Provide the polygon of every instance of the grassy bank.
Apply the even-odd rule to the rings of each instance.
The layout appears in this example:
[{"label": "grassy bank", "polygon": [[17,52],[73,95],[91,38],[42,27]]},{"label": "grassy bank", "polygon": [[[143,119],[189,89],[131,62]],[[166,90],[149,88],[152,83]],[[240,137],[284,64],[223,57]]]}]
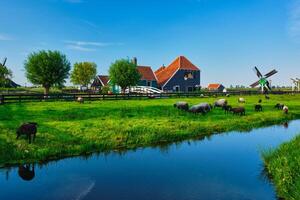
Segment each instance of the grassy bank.
[{"label": "grassy bank", "polygon": [[[266,100],[260,96],[246,96],[246,116],[242,117],[224,113],[221,109],[215,109],[210,113],[206,115],[196,115],[175,109],[171,106],[177,101],[188,101],[191,105],[206,102],[212,103],[217,99],[213,98],[166,99],[115,101],[107,101],[87,102],[84,104],[79,104],[75,102],[45,102],[14,104],[7,104],[0,106],[0,166],[25,162],[31,162],[42,161],[98,151],[107,151],[117,149],[131,149],[144,146],[155,145],[177,141],[185,139],[200,138],[211,134],[234,130],[248,130],[257,127],[280,123],[284,121],[296,118],[300,118],[300,95],[292,96],[283,95],[281,96],[271,96],[271,100]],[[33,144],[29,145],[25,139],[16,140],[16,129],[22,122],[35,122],[39,123],[37,138]],[[290,114],[285,115],[280,111],[274,109],[274,105],[279,102],[286,103],[290,109]],[[257,103],[259,97],[263,99],[264,112],[254,112],[253,104]],[[237,102],[237,96],[233,96],[228,98],[229,103],[234,106],[240,105]]]},{"label": "grassy bank", "polygon": [[290,142],[282,144],[278,149],[269,151],[263,153],[263,156],[267,172],[270,176],[276,188],[278,196],[286,200],[300,200],[300,135]]}]

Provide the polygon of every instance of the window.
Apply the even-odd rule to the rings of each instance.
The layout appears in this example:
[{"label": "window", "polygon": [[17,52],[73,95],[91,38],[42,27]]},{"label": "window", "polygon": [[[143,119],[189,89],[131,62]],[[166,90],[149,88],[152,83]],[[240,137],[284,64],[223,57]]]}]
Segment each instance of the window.
[{"label": "window", "polygon": [[175,92],[179,92],[180,91],[180,87],[178,86],[174,86],[174,88]]},{"label": "window", "polygon": [[194,79],[194,73],[192,72],[187,72],[189,71],[185,72],[184,79],[184,80],[193,79]]},{"label": "window", "polygon": [[151,87],[149,86],[151,86],[151,81],[147,81],[147,86]]}]

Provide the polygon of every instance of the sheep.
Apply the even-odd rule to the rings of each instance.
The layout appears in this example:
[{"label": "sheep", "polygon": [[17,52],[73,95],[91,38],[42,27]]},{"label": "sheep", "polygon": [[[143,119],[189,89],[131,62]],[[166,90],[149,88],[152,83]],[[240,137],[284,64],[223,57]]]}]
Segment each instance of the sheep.
[{"label": "sheep", "polygon": [[189,112],[193,113],[197,114],[195,113],[200,113],[205,114],[211,110],[211,108],[209,104],[207,103],[203,103],[201,104],[195,105],[190,108],[189,111]]},{"label": "sheep", "polygon": [[245,115],[245,108],[243,107],[239,107],[235,108],[232,108],[230,111],[234,114],[239,114],[242,115],[240,116]]},{"label": "sheep", "polygon": [[273,107],[276,108],[279,110],[282,110],[284,106],[283,104],[279,103],[278,103]]},{"label": "sheep", "polygon": [[239,98],[238,101],[240,103],[245,103],[245,99],[243,98]]},{"label": "sheep", "polygon": [[186,102],[178,102],[174,104],[174,107],[179,109],[182,110],[188,111],[189,107],[188,103]]},{"label": "sheep", "polygon": [[28,122],[23,124],[18,128],[16,132],[17,136],[16,139],[17,139],[22,135],[26,135],[28,139],[29,143],[30,144],[31,144],[32,136],[33,134],[33,141],[34,141],[36,136],[37,130],[37,123],[33,122]]},{"label": "sheep", "polygon": [[77,102],[79,102],[81,104],[85,103],[84,102],[84,101],[83,97],[79,97],[77,98]]},{"label": "sheep", "polygon": [[262,111],[262,105],[258,104],[256,104],[255,107],[255,111]]},{"label": "sheep", "polygon": [[262,99],[259,99],[258,103],[260,103],[258,104],[262,103]]},{"label": "sheep", "polygon": [[221,108],[225,111],[225,114],[229,113],[232,108],[233,107],[229,105],[225,105]]},{"label": "sheep", "polygon": [[226,94],[226,97],[230,97],[230,94]]},{"label": "sheep", "polygon": [[282,109],[284,113],[284,114],[288,114],[289,108],[287,106],[283,106],[283,109]]},{"label": "sheep", "polygon": [[226,99],[220,99],[216,101],[215,100],[214,107],[222,107],[226,105],[228,104],[226,103],[228,103]]},{"label": "sheep", "polygon": [[269,96],[265,95],[265,99],[269,100],[271,98]]}]

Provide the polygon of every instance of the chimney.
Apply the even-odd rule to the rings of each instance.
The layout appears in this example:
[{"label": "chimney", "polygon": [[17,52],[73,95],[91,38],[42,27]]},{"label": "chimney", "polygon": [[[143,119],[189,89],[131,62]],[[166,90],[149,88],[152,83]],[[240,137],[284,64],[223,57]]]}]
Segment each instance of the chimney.
[{"label": "chimney", "polygon": [[133,57],[132,62],[133,64],[137,65],[137,58],[135,57]]}]

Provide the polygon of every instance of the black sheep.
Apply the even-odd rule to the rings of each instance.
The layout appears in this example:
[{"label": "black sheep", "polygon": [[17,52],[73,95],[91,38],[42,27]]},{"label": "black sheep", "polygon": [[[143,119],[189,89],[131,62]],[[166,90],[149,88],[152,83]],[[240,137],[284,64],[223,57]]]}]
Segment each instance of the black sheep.
[{"label": "black sheep", "polygon": [[258,103],[262,103],[262,99],[259,99]]},{"label": "black sheep", "polygon": [[263,109],[262,110],[262,105],[258,104],[256,104],[255,107],[255,111],[262,111]]},{"label": "black sheep", "polygon": [[278,103],[273,107],[276,108],[279,110],[282,110],[284,106],[283,104]]},{"label": "black sheep", "polygon": [[234,114],[239,114],[242,115],[240,116],[245,115],[245,108],[243,107],[238,107],[236,108],[231,108],[231,110],[230,111]]},{"label": "black sheep", "polygon": [[232,108],[233,107],[229,105],[225,105],[221,108],[225,111],[226,114],[230,112]]},{"label": "black sheep", "polygon": [[17,136],[16,140],[17,139],[22,135],[26,135],[28,139],[30,145],[32,138],[32,134],[33,136],[33,141],[34,141],[36,136],[37,130],[37,123],[33,122],[23,123],[16,131]]}]

